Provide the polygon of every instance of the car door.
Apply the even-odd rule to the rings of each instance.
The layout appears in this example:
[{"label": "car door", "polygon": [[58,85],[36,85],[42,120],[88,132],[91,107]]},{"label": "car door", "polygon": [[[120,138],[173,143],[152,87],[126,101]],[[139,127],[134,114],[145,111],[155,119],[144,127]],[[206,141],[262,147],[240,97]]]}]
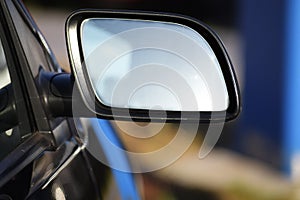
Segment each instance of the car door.
[{"label": "car door", "polygon": [[[68,196],[68,199],[82,199],[92,197],[91,199],[99,199],[99,194],[95,188],[88,162],[82,152],[77,140],[74,139],[75,132],[72,132],[67,118],[52,118],[48,114],[43,101],[43,94],[40,87],[42,73],[52,73],[60,71],[50,50],[37,28],[31,20],[29,14],[25,12],[23,5],[18,1],[6,0],[8,1],[1,1],[0,19],[1,23],[0,33],[3,50],[2,57],[2,62],[9,71],[10,81],[6,82],[1,89],[1,100],[9,103],[2,103],[0,120],[2,132],[0,138],[1,142],[0,181],[0,199],[48,199],[57,198],[55,194]],[[83,176],[77,176],[80,172]]]},{"label": "car door", "polygon": [[[32,165],[28,165],[39,155],[51,145],[51,144],[47,138],[39,134],[37,130],[29,101],[27,90],[23,82],[24,78],[21,69],[22,64],[18,57],[18,53],[14,45],[7,21],[5,19],[3,7],[1,7],[1,18],[0,34],[1,42],[0,46],[1,52],[1,107],[1,113],[0,118],[1,126],[0,144],[1,142],[0,183],[1,187],[0,194],[2,199],[20,198],[24,198],[29,190]],[[20,188],[19,191],[12,192],[12,188]]]}]

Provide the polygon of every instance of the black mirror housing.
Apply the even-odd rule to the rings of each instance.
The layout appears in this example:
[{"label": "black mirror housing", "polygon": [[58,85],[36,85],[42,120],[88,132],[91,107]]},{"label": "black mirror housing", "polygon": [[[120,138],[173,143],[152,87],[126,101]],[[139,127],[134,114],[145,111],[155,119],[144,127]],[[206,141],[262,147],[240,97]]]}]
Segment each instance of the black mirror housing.
[{"label": "black mirror housing", "polygon": [[[86,10],[80,10],[72,14],[68,19],[66,23],[66,33],[68,52],[72,70],[72,73],[75,78],[75,83],[77,86],[86,107],[99,118],[124,120],[170,122],[185,121],[218,122],[229,121],[236,118],[240,111],[240,95],[237,81],[235,73],[229,57],[224,46],[218,36],[205,24],[195,19],[186,16],[162,13],[156,13],[132,11]],[[129,23],[134,21],[151,22],[159,23],[158,26],[165,28],[165,24],[178,24],[182,27],[191,29],[201,37],[209,47],[215,56],[215,60],[219,63],[220,70],[222,78],[226,86],[226,91],[228,94],[228,106],[224,109],[220,110],[206,109],[201,110],[197,109],[189,108],[185,110],[180,108],[168,109],[168,101],[165,108],[158,108],[152,109],[150,105],[147,107],[148,103],[144,103],[150,97],[138,99],[143,102],[130,107],[131,105],[118,104],[118,107],[113,104],[106,104],[102,99],[103,95],[98,95],[96,86],[94,85],[91,76],[95,73],[89,70],[89,68],[84,49],[83,30],[83,25],[88,21],[94,19],[108,19],[112,22],[127,20]],[[208,86],[216,79],[214,75],[204,77]],[[101,54],[97,54],[97,61],[102,59]],[[106,84],[102,84],[99,90],[101,92]],[[168,73],[164,76],[168,79]],[[148,90],[150,94],[153,90]],[[176,82],[175,78],[172,82]],[[157,93],[152,93],[158,96]],[[94,58],[92,62],[96,61]],[[194,52],[191,50],[191,54]]]}]

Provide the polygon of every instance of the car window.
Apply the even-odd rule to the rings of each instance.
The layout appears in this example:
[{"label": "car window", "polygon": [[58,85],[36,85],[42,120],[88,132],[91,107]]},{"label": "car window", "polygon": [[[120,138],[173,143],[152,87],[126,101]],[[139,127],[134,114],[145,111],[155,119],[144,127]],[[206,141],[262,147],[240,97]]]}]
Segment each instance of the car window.
[{"label": "car window", "polygon": [[41,67],[48,71],[49,69],[50,71],[49,65],[50,67],[51,63],[47,56],[46,50],[42,48],[41,43],[41,41],[38,41],[37,37],[38,36],[33,33],[28,24],[25,20],[20,14],[20,13],[12,1],[7,1],[8,6],[12,16],[12,20],[14,24],[24,52],[33,76],[34,77],[36,77],[39,73],[39,71]]},{"label": "car window", "polygon": [[40,81],[39,77],[42,71],[49,71],[54,70],[52,59],[49,55],[49,49],[44,45],[45,41],[41,34],[35,26],[34,22],[30,20],[30,16],[25,12],[23,8],[19,1],[5,0],[12,24],[14,34],[17,38],[16,43],[17,49],[20,53],[18,58],[22,63],[20,72],[24,78],[24,82],[25,88],[22,89],[27,91],[26,92],[24,99],[28,101],[28,108],[31,112],[28,114],[31,120],[30,124],[34,127],[35,130],[44,131],[49,131],[56,127],[60,123],[54,122],[49,120],[45,109],[42,103],[39,92],[41,92]]},{"label": "car window", "polygon": [[2,88],[11,82],[9,75],[9,74],[8,70],[5,56],[4,51],[1,40],[0,41],[0,88]]},{"label": "car window", "polygon": [[[3,131],[2,128],[4,127],[1,127],[0,138],[0,160],[1,160],[10,152],[17,146],[21,143],[22,139],[19,128],[19,126],[17,125]],[[11,82],[11,80],[8,68],[3,46],[2,42],[0,37],[0,91],[10,87],[12,87]],[[0,111],[4,110],[5,108],[6,107],[2,107]],[[0,98],[4,98],[2,95]],[[14,123],[18,125],[18,122]],[[4,112],[0,112],[2,115],[3,113]],[[2,126],[4,125],[3,123]]]}]

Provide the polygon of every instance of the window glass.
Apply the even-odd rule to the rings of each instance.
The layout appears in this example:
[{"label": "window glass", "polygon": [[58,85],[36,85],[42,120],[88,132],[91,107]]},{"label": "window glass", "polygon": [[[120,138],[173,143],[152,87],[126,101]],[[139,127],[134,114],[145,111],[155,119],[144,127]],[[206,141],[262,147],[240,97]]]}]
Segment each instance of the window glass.
[{"label": "window glass", "polygon": [[[50,71],[52,69],[51,66],[52,61],[48,55],[48,50],[42,46],[43,39],[40,35],[34,24],[30,19],[29,13],[27,13],[22,6],[22,2],[16,1],[6,0],[7,7],[16,33],[18,38],[18,42],[15,40],[17,47],[20,43],[21,47],[16,51],[20,52],[19,58],[22,65],[16,70],[21,69],[16,73],[21,73],[24,78],[24,83],[21,83],[23,88],[23,93],[27,90],[25,96],[21,97],[23,101],[25,100],[29,101],[27,105],[32,105],[27,107],[29,119],[28,123],[33,129],[43,131],[49,131],[49,128],[53,128],[58,125],[55,123],[49,122],[47,115],[41,100],[39,97],[40,96],[39,91],[40,90],[39,83],[39,75],[42,70],[46,71]],[[19,108],[18,112],[23,112],[19,116],[19,121],[24,120],[23,117],[26,111],[21,110],[23,105],[22,104]],[[15,96],[19,96],[19,92],[15,92]],[[19,89],[16,86],[15,89]],[[23,132],[23,126],[21,130]],[[34,119],[36,121],[33,123]],[[15,102],[19,103],[18,101]]]},{"label": "window glass", "polygon": [[7,85],[11,82],[10,79],[9,73],[8,71],[7,64],[5,56],[4,51],[1,40],[0,38],[0,88],[2,88]]},{"label": "window glass", "polygon": [[37,38],[32,32],[25,20],[24,20],[15,6],[12,1],[7,1],[7,3],[9,7],[12,18],[14,24],[24,52],[33,76],[34,78],[38,75],[40,68],[41,67],[45,69],[46,70],[50,70],[49,67],[50,63],[46,55],[47,55],[41,45]]},{"label": "window glass", "polygon": [[[18,145],[20,144],[22,139],[20,133],[19,128],[18,126],[14,126],[10,127],[10,125],[5,122],[1,121],[0,124],[0,160],[1,160]],[[11,80],[9,72],[5,55],[3,46],[0,37],[0,95],[0,103],[1,101],[0,110],[0,115],[6,115],[5,110],[7,107],[6,100],[6,91],[8,91],[8,88],[12,87],[11,82]],[[0,119],[6,118],[6,116],[0,116]],[[16,125],[19,122],[15,122]],[[5,127],[9,127],[8,129]],[[12,92],[12,90],[9,91]]]}]

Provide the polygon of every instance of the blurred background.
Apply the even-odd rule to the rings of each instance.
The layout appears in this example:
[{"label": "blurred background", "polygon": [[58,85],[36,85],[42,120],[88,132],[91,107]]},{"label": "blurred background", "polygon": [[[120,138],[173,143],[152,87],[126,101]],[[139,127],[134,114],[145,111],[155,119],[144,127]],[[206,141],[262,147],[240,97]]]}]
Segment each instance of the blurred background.
[{"label": "blurred background", "polygon": [[[62,1],[55,0],[23,0],[52,48],[60,64],[67,70],[69,69],[65,40],[64,24],[67,17],[72,11],[81,8],[123,9],[147,10],[179,13],[194,17],[204,22],[213,28],[223,41],[231,58],[237,74],[242,95],[242,112],[237,120],[226,125],[215,149],[204,160],[199,160],[197,156],[203,135],[199,134],[191,148],[176,162],[170,166],[159,171],[143,175],[146,199],[244,199],[248,200],[261,199],[271,200],[300,199],[300,133],[298,113],[300,113],[300,61],[299,57],[300,47],[298,36],[300,32],[300,1],[294,0],[267,0],[263,1],[253,0],[211,0],[207,1],[157,0],[69,0]],[[121,134],[122,138],[129,149],[140,150],[146,146]],[[147,142],[147,145],[155,145],[165,139],[160,137]]]}]

